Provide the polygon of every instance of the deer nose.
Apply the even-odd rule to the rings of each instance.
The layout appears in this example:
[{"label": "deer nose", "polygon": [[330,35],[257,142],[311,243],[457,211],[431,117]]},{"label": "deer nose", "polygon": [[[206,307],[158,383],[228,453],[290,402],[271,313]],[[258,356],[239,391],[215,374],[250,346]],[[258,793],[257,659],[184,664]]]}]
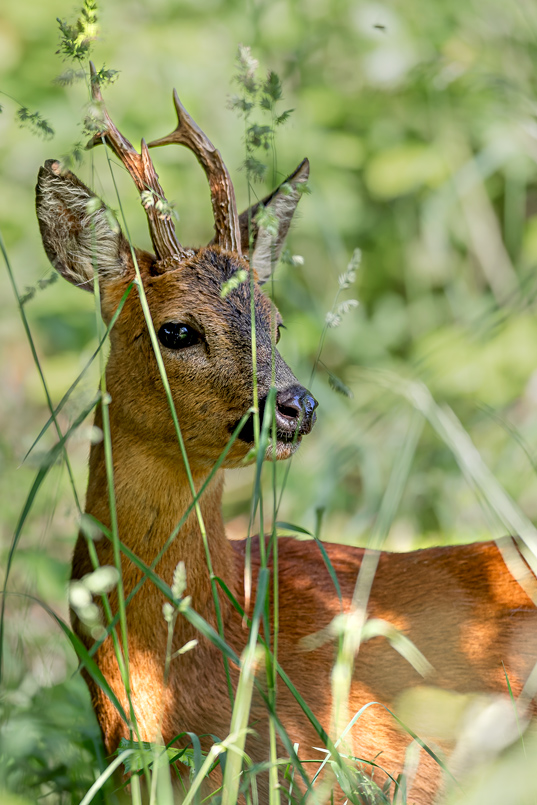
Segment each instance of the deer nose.
[{"label": "deer nose", "polygon": [[298,435],[309,434],[316,420],[315,409],[319,403],[304,387],[296,385],[278,392],[276,398],[276,423],[278,428],[294,434],[298,426]]}]

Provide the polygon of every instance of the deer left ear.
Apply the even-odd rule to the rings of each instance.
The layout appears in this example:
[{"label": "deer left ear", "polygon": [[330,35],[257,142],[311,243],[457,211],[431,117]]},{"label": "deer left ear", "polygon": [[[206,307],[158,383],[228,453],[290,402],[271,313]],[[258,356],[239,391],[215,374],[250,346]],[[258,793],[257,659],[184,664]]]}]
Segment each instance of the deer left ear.
[{"label": "deer left ear", "polygon": [[[305,158],[295,171],[274,191],[259,202],[243,212],[239,217],[242,251],[244,255],[250,254],[250,262],[257,272],[260,285],[269,279],[278,261],[294,214],[301,195],[301,190],[309,178],[309,161]],[[255,219],[263,208],[267,212],[266,225],[262,221],[258,224]]]},{"label": "deer left ear", "polygon": [[39,172],[36,190],[36,209],[44,247],[50,262],[65,279],[84,290],[93,291],[93,277],[96,269],[102,281],[118,279],[127,273],[133,273],[129,244],[109,214],[103,202],[99,199],[70,171],[63,170],[58,160],[48,160]]}]

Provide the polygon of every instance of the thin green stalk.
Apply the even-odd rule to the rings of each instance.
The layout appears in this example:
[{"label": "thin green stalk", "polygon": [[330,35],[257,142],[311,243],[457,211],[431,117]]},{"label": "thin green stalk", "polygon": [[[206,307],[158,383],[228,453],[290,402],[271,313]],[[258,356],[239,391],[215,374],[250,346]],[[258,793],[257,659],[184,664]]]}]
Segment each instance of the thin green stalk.
[{"label": "thin green stalk", "polygon": [[99,776],[80,802],[80,805],[89,805],[93,800],[96,795],[102,788],[104,784],[129,756],[133,754],[135,750],[133,749],[127,749],[115,758]]},{"label": "thin green stalk", "polygon": [[[112,542],[114,549],[114,563],[118,572],[118,605],[122,644],[120,645],[114,628],[111,633],[115,654],[119,667],[134,724],[136,719],[131,700],[128,645],[128,634],[120,552],[117,546],[118,528],[115,495],[112,448],[108,405],[109,405],[105,374],[106,364],[101,350],[99,354],[100,381],[104,447],[112,532],[117,537]],[[94,268],[94,291],[97,335],[102,344],[104,326],[101,315],[99,276],[96,258],[96,243],[94,238],[93,258]],[[99,566],[98,555],[93,541],[89,535],[86,540],[93,567]],[[108,625],[112,620],[113,616],[108,597],[104,594],[102,598]]]},{"label": "thin green stalk", "polygon": [[119,536],[114,481],[114,475],[109,408],[110,401],[106,389],[105,372],[101,376],[101,398],[103,437],[111,528],[114,563],[118,573],[117,591],[119,619],[123,653],[122,659],[118,656],[118,662],[123,665],[122,678],[128,700],[131,701],[128,645],[128,632],[120,550],[119,545]]},{"label": "thin green stalk", "polygon": [[131,778],[131,791],[132,805],[142,805],[142,800],[141,783],[138,775],[133,775]]},{"label": "thin green stalk", "polygon": [[[277,431],[276,415],[277,395],[276,391],[273,405],[270,412],[272,452],[271,458],[272,502],[273,506],[271,542],[272,552],[273,584],[272,608],[273,630],[273,637],[272,650],[267,666],[267,677],[268,695],[275,712],[277,704],[277,676],[274,670],[278,654],[279,612],[279,580],[278,557],[278,542],[276,528],[278,510],[277,503],[277,480],[276,465]],[[269,715],[269,755],[270,759],[269,782],[269,805],[280,805],[280,793],[276,728],[274,721]],[[274,389],[276,385],[275,368],[275,330],[271,335],[271,384]],[[273,139],[272,143],[273,147],[274,173],[276,168],[275,144]],[[275,261],[274,240],[271,251],[273,270]],[[272,319],[275,320],[275,307],[272,303]],[[272,290],[274,293],[274,271],[272,271]],[[272,114],[272,125],[274,131],[274,108]],[[270,602],[267,596],[267,607]]]},{"label": "thin green stalk", "polygon": [[[259,444],[260,424],[257,382],[257,370],[255,328],[254,284],[253,269],[249,273],[252,346],[253,388],[253,418],[254,444],[257,449]],[[245,557],[244,580],[244,590],[246,610],[249,610],[252,591],[252,566],[251,561],[252,515],[251,512],[247,531]],[[251,178],[247,170],[247,196],[249,247],[249,253],[251,262],[254,249],[254,237],[252,223],[252,193]],[[249,116],[245,114],[245,129],[244,134],[247,157],[248,155],[248,128]]]},{"label": "thin green stalk", "polygon": [[269,574],[268,569],[261,569],[258,580],[256,602],[249,635],[248,644],[241,657],[241,669],[230,727],[230,735],[237,735],[232,755],[228,753],[223,782],[222,799],[222,805],[236,805],[238,796],[245,742],[246,738],[257,664],[260,651],[257,644],[260,623],[263,617],[268,590]]}]

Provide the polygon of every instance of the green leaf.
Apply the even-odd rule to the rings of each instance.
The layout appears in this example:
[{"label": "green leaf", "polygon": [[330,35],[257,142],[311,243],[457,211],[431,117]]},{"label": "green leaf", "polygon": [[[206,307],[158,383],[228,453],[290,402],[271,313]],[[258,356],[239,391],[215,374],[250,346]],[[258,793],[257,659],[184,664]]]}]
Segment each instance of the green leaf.
[{"label": "green leaf", "polygon": [[274,103],[281,99],[282,95],[282,84],[280,78],[274,71],[270,71],[267,78],[262,85],[262,93],[270,98],[270,100]]},{"label": "green leaf", "polygon": [[295,109],[290,109],[283,112],[283,113],[276,117],[274,122],[278,126],[283,124],[287,121],[294,110]]},{"label": "green leaf", "polygon": [[224,298],[232,291],[239,287],[242,283],[246,281],[248,277],[247,271],[244,269],[239,269],[226,281],[222,285],[220,293],[220,297]]},{"label": "green leaf", "polygon": [[267,150],[270,148],[272,135],[272,127],[267,125],[260,125],[254,123],[248,127],[246,137],[248,146],[252,148],[257,148],[261,147]]},{"label": "green leaf", "polygon": [[68,69],[63,72],[57,76],[53,80],[53,84],[63,87],[70,86],[77,81],[84,79],[86,75],[86,71],[82,69],[77,70],[73,69]]},{"label": "green leaf", "polygon": [[41,136],[45,139],[51,139],[55,134],[54,130],[50,125],[47,120],[44,119],[39,112],[30,112],[28,108],[22,105],[16,112],[16,116],[19,122],[20,128],[27,128],[38,136]]},{"label": "green leaf", "polygon": [[313,537],[314,535],[309,531],[299,526],[282,521],[277,521],[275,524],[277,528],[281,528],[283,530],[288,530]]},{"label": "green leaf", "polygon": [[108,86],[116,81],[119,75],[119,71],[111,69],[107,69],[103,64],[103,67],[93,75],[91,77],[91,82],[100,85],[101,87]]},{"label": "green leaf", "polygon": [[259,182],[263,181],[267,172],[267,166],[259,160],[252,156],[249,156],[244,162],[243,164],[249,178]]},{"label": "green leaf", "polygon": [[329,372],[328,381],[329,385],[335,392],[344,396],[348,398],[353,398],[353,394],[352,390],[347,387],[340,378]]},{"label": "green leaf", "polygon": [[277,238],[279,230],[280,221],[276,214],[275,210],[270,206],[264,207],[261,203],[254,219],[259,228],[265,229],[272,238]]}]

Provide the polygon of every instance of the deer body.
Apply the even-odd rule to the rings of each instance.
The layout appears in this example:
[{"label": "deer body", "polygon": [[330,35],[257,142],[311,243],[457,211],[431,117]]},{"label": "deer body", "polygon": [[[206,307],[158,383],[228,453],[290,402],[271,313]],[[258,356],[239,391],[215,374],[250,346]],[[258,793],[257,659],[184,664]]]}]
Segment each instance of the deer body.
[{"label": "deer body", "polygon": [[[368,702],[380,702],[397,713],[402,693],[424,685],[462,694],[493,694],[506,689],[504,663],[515,696],[519,694],[537,656],[537,614],[531,600],[509,572],[495,542],[451,548],[434,548],[403,554],[382,553],[368,606],[369,617],[383,619],[406,632],[431,663],[435,672],[426,680],[380,636],[362,645],[356,661],[350,705],[350,717]],[[163,596],[153,590],[151,595],[134,597],[128,610],[132,694],[143,739],[153,740],[159,729],[159,715],[163,705],[162,739],[167,743],[183,731],[226,737],[231,713],[221,652],[202,640],[197,648],[173,662],[168,688],[164,688],[163,668],[166,649],[166,625],[162,617]],[[331,579],[315,543],[279,539],[279,658],[284,669],[323,725],[330,725],[331,703],[330,677],[336,654],[334,640],[307,652],[301,640],[328,626],[340,611]],[[159,502],[163,496],[142,482],[134,495],[128,494],[127,507],[138,501],[129,521],[139,525],[127,544],[148,564],[186,508],[188,492],[182,500],[175,469],[170,466],[168,473],[149,474],[171,491],[168,511],[159,511],[165,528],[159,533],[153,530],[155,512],[150,503],[152,490]],[[351,735],[354,755],[378,760],[381,766],[395,776],[402,767],[409,738],[379,704],[368,708]],[[192,607],[215,625],[210,582],[197,523],[192,519],[173,544],[165,566],[156,569],[169,584],[177,561],[185,560]],[[214,573],[224,579],[243,605],[244,542],[226,540],[221,512],[222,478],[217,478],[202,509],[215,562]],[[292,741],[300,744],[303,760],[320,756],[311,748],[319,745],[319,738],[284,685],[278,685],[278,713]],[[340,584],[345,607],[348,611],[364,551],[343,546],[325,545]],[[92,684],[93,699],[110,754],[128,730],[104,694]],[[410,801],[424,805],[433,802],[440,778],[438,766],[423,753]],[[256,731],[248,746],[248,753],[258,763],[267,758],[266,709],[259,699],[252,708],[251,719]],[[240,654],[248,635],[237,612],[221,597],[226,641]],[[127,705],[122,681],[109,640],[98,653],[99,663],[126,709]],[[175,637],[177,648],[197,636],[194,629],[179,619]],[[87,557],[79,564],[86,545],[80,540],[75,553],[74,573],[78,576],[92,570]],[[132,565],[123,572],[127,593],[142,575]],[[101,565],[112,563],[111,547],[102,543]],[[253,545],[254,578],[259,564],[259,551]],[[375,780],[383,781],[382,773],[376,771]],[[422,726],[420,737],[428,738]],[[143,540],[151,532],[151,543]]]},{"label": "deer body", "polygon": [[[253,404],[251,310],[255,315],[257,383],[260,409],[275,386],[276,458],[288,458],[315,423],[315,400],[298,382],[275,348],[280,316],[259,288],[279,253],[309,168],[305,161],[278,190],[263,200],[279,221],[278,237],[255,225],[249,234],[252,211],[237,216],[232,186],[220,156],[175,98],[179,122],[175,133],[153,144],[176,141],[193,149],[208,175],[215,214],[215,241],[199,251],[182,248],[169,219],[149,204],[148,215],[156,255],[136,250],[136,261],[165,368],[191,471],[191,480],[186,471],[138,292],[132,289],[112,330],[110,355],[106,372],[117,528],[122,543],[150,567],[210,474],[234,430]],[[366,761],[376,759],[392,776],[401,773],[409,738],[382,705],[397,712],[407,692],[429,686],[462,695],[507,693],[505,671],[516,697],[537,659],[537,614],[532,598],[536,584],[531,576],[529,593],[513,578],[495,542],[380,556],[368,605],[368,615],[388,622],[407,634],[433,667],[425,680],[381,635],[363,643],[356,657],[348,718],[369,702],[380,702],[367,708],[346,740],[350,752]],[[129,676],[134,717],[140,739],[167,743],[185,731],[202,735],[205,749],[229,733],[231,709],[222,654],[180,615],[176,621],[172,651],[198,637],[198,646],[173,660],[165,680],[168,627],[162,612],[165,596],[147,579],[127,606]],[[37,207],[45,249],[54,266],[70,281],[91,290],[97,266],[103,319],[109,323],[136,275],[131,249],[123,235],[114,229],[92,192],[54,160],[40,170]],[[330,730],[332,715],[331,674],[336,654],[336,641],[329,637],[308,650],[302,639],[328,628],[341,609],[330,575],[316,543],[279,539],[279,600],[278,661],[325,728]],[[170,586],[178,562],[184,562],[190,606],[214,627],[217,623],[212,586],[199,519],[193,510],[154,570]],[[244,608],[245,543],[227,541],[222,514],[223,469],[217,471],[199,501],[215,578],[220,578]],[[278,682],[277,714],[302,759],[321,758],[320,739],[285,684]],[[144,142],[140,156],[119,133],[104,110],[102,136],[130,171],[140,192],[163,194]],[[104,443],[92,445],[86,511],[107,528],[112,528]],[[130,730],[99,686],[86,675],[107,751],[112,754]],[[325,546],[341,587],[344,611],[349,611],[364,551],[344,546]],[[268,759],[268,719],[261,695],[255,693],[249,720],[253,731],[245,749],[255,762]],[[423,752],[408,801],[429,805],[438,791],[440,776],[435,762]],[[129,705],[110,636],[95,653],[96,663],[127,713]],[[248,629],[226,595],[218,592],[225,640],[239,656],[247,641]],[[250,419],[228,451],[223,467],[239,467],[254,442]],[[82,579],[93,570],[85,536],[79,536],[73,559],[73,579]],[[123,593],[128,597],[143,576],[141,570],[122,556]],[[105,537],[94,543],[100,565],[114,565],[113,545]],[[254,282],[240,281],[226,296],[221,290],[229,278],[254,271]],[[450,741],[421,725],[420,737],[434,739],[449,753]],[[94,641],[74,614],[73,628],[89,648]],[[258,545],[254,540],[252,554],[254,590],[260,563]],[[237,685],[238,669],[230,663],[231,685]],[[118,611],[117,593],[110,593],[112,612]],[[382,783],[384,774],[364,765]],[[97,410],[96,426],[103,427],[101,409]],[[97,83],[93,84],[95,99],[102,101]]]}]

